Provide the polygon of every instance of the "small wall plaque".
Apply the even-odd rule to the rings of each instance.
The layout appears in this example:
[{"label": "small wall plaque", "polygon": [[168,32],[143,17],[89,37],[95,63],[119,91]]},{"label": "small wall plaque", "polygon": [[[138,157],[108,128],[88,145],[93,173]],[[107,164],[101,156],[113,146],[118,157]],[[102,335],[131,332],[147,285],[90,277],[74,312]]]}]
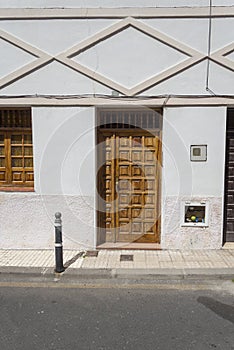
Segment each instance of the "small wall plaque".
[{"label": "small wall plaque", "polygon": [[193,161],[207,161],[207,145],[191,145],[190,148],[190,160]]}]

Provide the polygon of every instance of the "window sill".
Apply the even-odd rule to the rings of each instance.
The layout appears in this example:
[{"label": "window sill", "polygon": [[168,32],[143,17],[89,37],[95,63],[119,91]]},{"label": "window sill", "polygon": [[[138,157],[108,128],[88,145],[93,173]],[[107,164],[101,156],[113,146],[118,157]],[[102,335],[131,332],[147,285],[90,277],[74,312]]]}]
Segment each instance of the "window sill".
[{"label": "window sill", "polygon": [[200,223],[192,222],[190,223],[184,223],[180,225],[183,227],[201,227],[206,228],[210,226],[206,223]]},{"label": "window sill", "polygon": [[12,186],[6,187],[1,187],[0,185],[0,192],[34,192],[34,188],[32,187],[16,187]]}]

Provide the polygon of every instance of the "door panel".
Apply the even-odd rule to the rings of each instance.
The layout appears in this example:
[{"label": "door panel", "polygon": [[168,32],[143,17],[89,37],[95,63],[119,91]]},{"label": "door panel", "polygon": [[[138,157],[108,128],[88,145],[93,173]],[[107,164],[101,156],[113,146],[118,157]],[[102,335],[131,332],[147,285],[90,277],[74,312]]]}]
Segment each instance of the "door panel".
[{"label": "door panel", "polygon": [[160,220],[160,189],[161,163],[161,151],[160,132],[154,132],[154,135],[148,133],[142,134],[132,134],[129,130],[128,132],[108,133],[103,133],[104,153],[104,157],[105,161],[103,174],[105,183],[103,197],[105,201],[105,212],[103,215],[103,225],[106,230],[106,242],[159,242]]},{"label": "door panel", "polygon": [[226,158],[225,181],[225,208],[224,213],[225,211],[224,220],[224,242],[234,242],[234,129],[229,129],[227,132],[226,154]]}]

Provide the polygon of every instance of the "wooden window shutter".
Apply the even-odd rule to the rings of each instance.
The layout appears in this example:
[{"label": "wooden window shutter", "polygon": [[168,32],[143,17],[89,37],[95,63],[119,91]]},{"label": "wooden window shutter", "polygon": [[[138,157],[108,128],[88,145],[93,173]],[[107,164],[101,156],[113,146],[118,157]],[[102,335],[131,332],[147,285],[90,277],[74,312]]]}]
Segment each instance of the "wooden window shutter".
[{"label": "wooden window shutter", "polygon": [[32,137],[31,114],[31,109],[4,109],[0,110],[0,187],[7,187],[11,186],[15,187],[33,187],[34,183],[33,162],[33,148]]}]

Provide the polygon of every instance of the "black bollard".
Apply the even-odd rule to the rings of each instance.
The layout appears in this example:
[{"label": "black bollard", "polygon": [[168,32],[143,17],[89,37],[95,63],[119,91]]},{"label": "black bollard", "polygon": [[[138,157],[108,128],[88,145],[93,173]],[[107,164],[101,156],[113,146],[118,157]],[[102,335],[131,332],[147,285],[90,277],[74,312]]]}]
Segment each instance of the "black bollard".
[{"label": "black bollard", "polygon": [[55,229],[55,272],[61,273],[61,272],[65,271],[65,269],[63,265],[63,253],[62,234],[62,223],[61,216],[62,216],[60,212],[56,212],[58,213],[55,213],[55,225],[54,223]]}]

